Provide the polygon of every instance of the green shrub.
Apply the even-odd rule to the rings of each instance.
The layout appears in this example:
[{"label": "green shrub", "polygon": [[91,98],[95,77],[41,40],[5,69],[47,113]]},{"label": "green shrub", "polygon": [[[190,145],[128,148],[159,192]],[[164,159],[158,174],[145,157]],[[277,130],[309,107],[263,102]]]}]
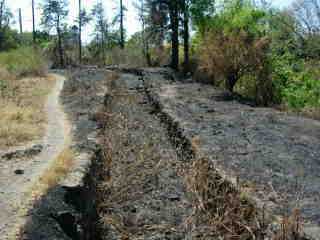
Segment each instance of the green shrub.
[{"label": "green shrub", "polygon": [[257,103],[266,105],[273,100],[273,92],[270,74],[271,70],[269,60],[269,53],[271,38],[266,34],[266,30],[265,22],[267,13],[252,6],[249,1],[232,1],[226,5],[224,9],[213,17],[211,21],[210,28],[205,35],[201,36],[201,43],[199,49],[199,68],[210,75],[214,84],[219,85],[223,85],[229,91],[246,88],[250,86],[250,90],[245,92],[254,94],[251,97],[255,99]]},{"label": "green shrub", "polygon": [[47,66],[45,58],[42,55],[39,50],[31,47],[22,47],[17,49],[6,52],[0,54],[0,66],[8,71],[8,72],[16,77],[21,77],[29,75],[41,76],[44,75],[47,69]]},{"label": "green shrub", "polygon": [[314,78],[311,72],[306,71],[302,71],[304,72],[297,73],[295,77],[283,90],[283,94],[285,102],[287,103],[290,108],[301,109],[307,107],[320,107],[320,80]]},{"label": "green shrub", "polygon": [[273,83],[275,87],[277,95],[277,102],[285,104],[290,108],[297,109],[302,109],[308,107],[320,107],[320,83],[318,70],[317,66],[313,66],[308,64],[302,59],[300,59],[287,52],[282,55],[275,55],[273,58]]}]

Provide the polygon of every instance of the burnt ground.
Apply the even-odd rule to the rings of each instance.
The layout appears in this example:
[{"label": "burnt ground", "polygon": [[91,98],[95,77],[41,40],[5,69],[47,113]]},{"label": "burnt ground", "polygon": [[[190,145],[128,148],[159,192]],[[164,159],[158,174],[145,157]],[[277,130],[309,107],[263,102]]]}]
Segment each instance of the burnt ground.
[{"label": "burnt ground", "polygon": [[186,218],[191,214],[191,205],[187,197],[182,177],[178,175],[178,171],[181,167],[182,163],[178,158],[175,148],[170,143],[165,130],[156,116],[152,113],[153,109],[145,95],[142,83],[135,75],[123,74],[111,84],[111,91],[106,109],[105,126],[101,141],[105,148],[106,160],[102,163],[105,169],[104,180],[99,185],[101,190],[100,203],[101,220],[106,226],[101,234],[103,239],[122,239],[126,238],[135,239],[182,239],[186,230],[184,226]]},{"label": "burnt ground", "polygon": [[150,90],[150,96],[165,115],[178,124],[183,136],[191,141],[196,138],[199,143],[197,151],[199,155],[209,157],[216,167],[230,178],[237,179],[243,187],[249,187],[253,195],[257,197],[265,207],[278,215],[284,216],[292,214],[295,208],[300,209],[303,218],[312,225],[305,223],[305,230],[318,239],[320,238],[320,142],[320,122],[279,112],[269,108],[256,108],[244,103],[240,103],[235,97],[215,89],[210,86],[192,83],[174,83],[164,75],[147,72],[143,75],[145,84]]},{"label": "burnt ground", "polygon": [[[72,135],[71,149],[74,154],[74,158],[72,166],[67,176],[56,185],[51,187],[47,192],[35,201],[32,207],[26,215],[27,221],[25,225],[21,230],[20,235],[18,239],[25,240],[60,239],[58,240],[83,239],[89,239],[85,237],[87,224],[82,220],[85,218],[95,223],[91,218],[94,205],[93,194],[86,190],[87,184],[87,177],[91,164],[91,160],[95,155],[98,148],[96,139],[98,128],[94,115],[103,104],[106,91],[106,71],[100,70],[93,68],[84,68],[66,73],[67,81],[66,79],[60,99],[72,127],[71,131]],[[97,239],[93,237],[91,239]]]},{"label": "burnt ground", "polygon": [[185,149],[184,143],[178,143],[180,137],[177,133],[171,134],[167,132],[170,122],[161,121],[161,114],[150,101],[141,77],[130,74],[120,74],[119,77],[110,82],[105,109],[100,112],[99,117],[104,129],[101,133],[100,138],[103,154],[100,163],[95,172],[98,192],[98,200],[97,204],[100,221],[101,237],[106,240],[119,239],[214,239],[220,237],[227,239],[237,238],[250,239],[259,232],[253,220],[257,217],[252,210],[252,205],[244,199],[240,200],[238,192],[233,189],[211,169],[204,159],[193,159],[193,154]]},{"label": "burnt ground", "polygon": [[[316,239],[320,239],[319,231],[320,153],[320,123],[313,120],[292,116],[270,109],[253,107],[210,86],[176,81],[173,73],[165,69],[128,70],[118,73],[91,68],[76,71],[69,75],[63,90],[62,101],[72,125],[73,143],[72,148],[76,154],[75,165],[66,179],[51,189],[34,204],[34,208],[29,213],[29,220],[22,232],[22,239],[96,239],[228,239],[267,239],[265,233],[277,231],[277,226],[268,223],[263,214],[261,219],[262,208],[277,215],[291,215],[295,207],[299,208],[305,221],[304,229]],[[257,209],[251,198],[257,199]],[[285,232],[290,230],[286,224]],[[279,239],[288,239],[281,235]]]}]

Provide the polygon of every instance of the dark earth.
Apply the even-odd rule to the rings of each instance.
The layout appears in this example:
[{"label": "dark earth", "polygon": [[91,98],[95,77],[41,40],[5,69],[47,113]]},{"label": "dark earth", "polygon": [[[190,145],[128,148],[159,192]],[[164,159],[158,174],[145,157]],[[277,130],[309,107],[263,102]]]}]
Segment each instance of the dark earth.
[{"label": "dark earth", "polygon": [[[70,72],[63,88],[61,99],[72,125],[73,142],[72,147],[76,155],[75,164],[67,178],[36,202],[28,215],[28,221],[21,233],[21,239],[27,240],[56,239],[195,239],[200,230],[188,222],[193,213],[191,199],[184,183],[184,175],[181,169],[188,166],[192,157],[207,157],[225,178],[249,191],[250,197],[256,201],[259,209],[263,208],[278,216],[290,215],[295,208],[299,208],[305,221],[304,230],[312,238],[320,240],[320,122],[280,112],[270,108],[258,108],[232,95],[216,89],[211,86],[178,79],[172,72],[166,69],[121,69],[116,73],[108,69],[87,68]],[[163,120],[164,116],[172,122],[181,137],[191,146],[195,139],[198,144],[192,156],[180,151],[171,139],[171,134]],[[201,239],[213,239],[210,234]]]},{"label": "dark earth", "polygon": [[238,98],[210,86],[196,83],[174,83],[163,74],[145,71],[144,82],[150,90],[153,100],[159,104],[162,111],[176,122],[183,131],[183,135],[191,141],[195,137],[200,140],[199,154],[210,158],[221,171],[225,173],[228,177],[238,179],[242,184],[250,186],[259,200],[275,213],[281,215],[291,214],[294,208],[299,208],[305,220],[310,221],[310,225],[306,224],[305,229],[318,238],[320,234],[319,230],[320,222],[320,121],[299,117],[284,113],[268,108],[257,108],[244,103],[239,103]]}]

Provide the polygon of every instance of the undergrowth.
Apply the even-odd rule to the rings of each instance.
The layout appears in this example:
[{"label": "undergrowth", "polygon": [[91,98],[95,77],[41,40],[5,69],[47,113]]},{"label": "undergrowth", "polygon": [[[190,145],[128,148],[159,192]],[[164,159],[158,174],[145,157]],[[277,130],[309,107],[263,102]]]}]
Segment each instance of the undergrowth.
[{"label": "undergrowth", "polygon": [[31,47],[20,47],[20,48],[1,53],[0,54],[0,66],[8,72],[12,77],[17,78],[33,75],[31,76],[44,76],[47,70],[47,65],[46,60],[39,50],[35,48]]}]

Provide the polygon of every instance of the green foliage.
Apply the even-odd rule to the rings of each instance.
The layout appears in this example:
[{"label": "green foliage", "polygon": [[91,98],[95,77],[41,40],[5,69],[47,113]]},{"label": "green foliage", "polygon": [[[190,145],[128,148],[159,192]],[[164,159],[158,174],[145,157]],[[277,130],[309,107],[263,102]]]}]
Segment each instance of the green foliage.
[{"label": "green foliage", "polygon": [[68,14],[67,6],[68,4],[66,0],[44,0],[44,3],[42,7],[43,9],[42,19],[42,23],[49,31],[53,28],[61,28],[61,24],[62,26],[64,22],[65,21]]},{"label": "green foliage", "polygon": [[210,74],[216,84],[224,83],[226,89],[233,91],[235,86],[241,84],[238,88],[251,88],[255,89],[253,97],[260,103],[266,104],[272,97],[272,84],[270,84],[269,72],[270,70],[268,56],[270,45],[270,40],[266,33],[266,12],[255,8],[248,2],[233,1],[225,5],[225,8],[213,17],[210,22],[210,27],[205,34],[199,34],[196,38],[202,38],[202,42],[199,44],[200,48],[199,54],[200,58],[200,66],[205,72]]},{"label": "green foliage", "polygon": [[[312,65],[308,63],[308,60],[303,57],[306,53],[309,57],[312,55],[307,48],[310,44],[306,43],[301,45],[305,36],[301,36],[295,32],[297,24],[293,16],[292,16],[286,12],[274,12],[270,17],[270,29],[269,33],[272,37],[272,46],[270,56],[272,64],[272,75],[275,92],[274,103],[282,103],[293,109],[302,109],[306,107],[320,107],[320,88],[319,73],[317,73],[318,65]],[[313,48],[314,54],[315,56],[317,48]]]},{"label": "green foliage", "polygon": [[320,107],[320,81],[314,78],[311,73],[307,72],[301,72],[296,75],[294,79],[292,79],[283,91],[284,98],[287,103],[289,107],[297,109],[308,107]]},{"label": "green foliage", "polygon": [[19,40],[21,40],[17,31],[15,30],[13,30],[8,27],[5,27],[0,30],[0,50],[4,51],[16,48],[18,47],[21,41]]},{"label": "green foliage", "polygon": [[8,88],[8,82],[4,79],[0,79],[0,97],[2,98],[4,97],[6,92]]},{"label": "green foliage", "polygon": [[[263,104],[270,103],[282,104],[295,109],[320,107],[320,77],[319,64],[318,42],[320,42],[320,35],[315,33],[311,35],[304,35],[299,32],[299,25],[294,17],[288,12],[271,9],[254,8],[249,1],[234,0],[225,2],[222,8],[218,9],[215,15],[207,19],[205,24],[206,30],[204,34],[199,27],[193,39],[193,46],[191,50],[197,54],[200,62],[200,69],[211,76],[215,84],[225,83],[225,87],[232,91],[234,86],[236,91]],[[310,59],[314,59],[317,64],[311,64]]]},{"label": "green foliage", "polygon": [[17,77],[20,77],[28,75],[36,75],[40,76],[44,74],[47,68],[45,59],[44,58],[39,51],[31,47],[22,47],[20,48],[3,53],[0,53],[0,67],[5,69],[11,74]]},{"label": "green foliage", "polygon": [[199,31],[203,33],[207,29],[208,25],[208,23],[213,15],[216,9],[215,6],[215,0],[190,0],[189,7],[192,19],[195,25],[198,27]]},{"label": "green foliage", "polygon": [[320,107],[320,83],[319,76],[315,70],[314,66],[308,67],[306,63],[303,60],[295,58],[291,55],[286,54],[281,57],[274,59],[274,63],[273,82],[277,90],[278,95],[277,102],[281,103],[282,102],[288,105],[289,108],[300,109],[307,107]]}]

